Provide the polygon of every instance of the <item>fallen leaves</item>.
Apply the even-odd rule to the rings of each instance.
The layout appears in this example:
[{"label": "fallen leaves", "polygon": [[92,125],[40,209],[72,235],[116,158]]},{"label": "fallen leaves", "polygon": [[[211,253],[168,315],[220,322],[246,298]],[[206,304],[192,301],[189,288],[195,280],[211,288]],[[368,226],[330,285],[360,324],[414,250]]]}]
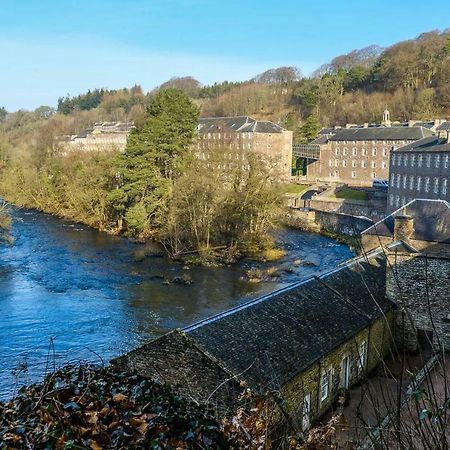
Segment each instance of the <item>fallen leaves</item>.
[{"label": "fallen leaves", "polygon": [[180,396],[171,387],[128,373],[120,373],[111,368],[98,368],[88,365],[66,367],[48,376],[42,385],[33,385],[21,389],[17,397],[5,404],[0,402],[0,450],[50,448],[58,450],[79,449],[93,450],[126,448],[145,449],[229,449],[229,444],[213,414],[206,408],[192,403]]}]

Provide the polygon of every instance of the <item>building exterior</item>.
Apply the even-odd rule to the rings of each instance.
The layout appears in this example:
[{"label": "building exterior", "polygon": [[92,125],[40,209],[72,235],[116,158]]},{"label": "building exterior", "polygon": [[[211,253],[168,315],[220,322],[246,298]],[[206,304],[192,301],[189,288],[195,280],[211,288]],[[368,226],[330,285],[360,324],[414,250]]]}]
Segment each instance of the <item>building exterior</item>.
[{"label": "building exterior", "polygon": [[433,199],[442,199],[450,201],[450,146],[448,134],[444,137],[442,132],[439,136],[430,136],[399,148],[392,153],[389,172],[388,211],[395,210],[416,198]]},{"label": "building exterior", "polygon": [[[362,233],[362,243],[366,250],[384,243],[388,262],[387,268],[386,296],[397,305],[396,316],[396,335],[397,347],[414,352],[430,347],[439,354],[450,351],[450,296],[448,290],[448,280],[450,280],[450,204],[443,200],[414,199]],[[403,243],[391,248],[385,245],[393,241]]]},{"label": "building exterior", "polygon": [[328,137],[325,142],[322,136],[317,141],[320,151],[318,159],[311,161],[307,168],[307,179],[311,181],[321,181],[363,186],[371,186],[374,179],[389,179],[389,164],[391,152],[399,147],[412,143],[432,134],[429,129],[419,126],[406,127],[386,126],[355,128],[343,129]]},{"label": "building exterior", "polygon": [[92,152],[93,151],[109,151],[113,150],[124,151],[126,147],[128,136],[133,127],[133,123],[113,122],[106,122],[102,123],[95,123],[93,127],[87,129],[78,135],[67,136],[62,142],[62,146],[65,151],[75,150]]},{"label": "building exterior", "polygon": [[281,412],[278,418],[289,417],[290,423],[305,430],[331,407],[342,392],[359,382],[381,363],[388,353],[392,355],[400,349],[415,351],[425,343],[439,354],[450,349],[450,298],[446,281],[450,278],[450,204],[441,200],[415,200],[363,231],[364,256],[354,258],[330,272],[294,284],[192,325],[182,330],[175,330],[113,361],[115,365],[177,386],[181,392],[197,401],[215,404],[219,414],[233,413],[244,389],[249,389],[257,394],[275,393]]},{"label": "building exterior", "polygon": [[[385,265],[382,252],[375,252],[366,259],[358,258],[327,274],[300,282],[193,325],[183,330],[176,330],[129,353],[113,362],[146,376],[155,377],[177,386],[186,394],[201,402],[207,400],[220,406],[232,404],[243,390],[243,384],[257,394],[277,391],[284,400],[285,411],[304,429],[329,409],[342,389],[347,389],[376,367],[390,347],[393,319],[393,303],[385,298]],[[366,282],[361,284],[361,276]]]},{"label": "building exterior", "polygon": [[230,169],[237,167],[248,168],[247,154],[251,152],[259,156],[276,169],[277,177],[286,180],[290,179],[292,167],[292,132],[284,129],[280,126],[274,123],[266,121],[258,121],[247,116],[232,117],[200,118],[197,127],[198,137],[196,153],[199,158],[207,160],[213,150],[223,151],[223,156]]}]

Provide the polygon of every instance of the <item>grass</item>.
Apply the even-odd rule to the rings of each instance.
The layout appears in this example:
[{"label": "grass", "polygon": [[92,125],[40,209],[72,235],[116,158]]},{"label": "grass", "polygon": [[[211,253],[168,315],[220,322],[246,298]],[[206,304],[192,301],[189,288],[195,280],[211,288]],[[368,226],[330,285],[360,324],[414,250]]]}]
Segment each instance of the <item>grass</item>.
[{"label": "grass", "polygon": [[283,189],[285,193],[294,194],[299,194],[305,191],[310,188],[310,185],[304,184],[288,184],[284,186]]},{"label": "grass", "polygon": [[361,201],[367,201],[368,199],[368,194],[366,191],[354,189],[346,187],[337,192],[334,197],[340,199],[356,200]]}]

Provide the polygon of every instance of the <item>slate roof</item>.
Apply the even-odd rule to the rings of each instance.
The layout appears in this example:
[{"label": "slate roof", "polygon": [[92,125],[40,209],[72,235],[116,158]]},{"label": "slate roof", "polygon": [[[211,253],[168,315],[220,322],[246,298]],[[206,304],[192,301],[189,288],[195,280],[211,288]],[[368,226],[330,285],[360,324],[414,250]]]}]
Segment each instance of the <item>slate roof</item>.
[{"label": "slate roof", "polygon": [[450,121],[447,121],[443,123],[435,130],[440,131],[450,131]]},{"label": "slate roof", "polygon": [[344,129],[329,138],[330,141],[375,140],[416,140],[432,135],[431,131],[422,127],[379,127],[375,128],[364,128]]},{"label": "slate roof", "polygon": [[394,232],[394,222],[397,215],[409,214],[414,220],[414,232],[410,239],[423,241],[434,242],[450,243],[450,205],[446,200],[423,199],[414,199],[391,214],[362,232],[362,235],[376,235],[389,237],[393,238]]},{"label": "slate roof", "polygon": [[394,151],[397,152],[402,152],[406,151],[411,152],[415,151],[420,152],[450,152],[450,145],[446,139],[435,136],[429,136],[412,143],[406,145],[399,148]]},{"label": "slate roof", "polygon": [[281,126],[269,121],[258,121],[248,116],[237,116],[233,117],[224,117],[204,118],[200,118],[198,122],[198,129],[199,133],[229,132],[227,133],[236,132],[248,132],[271,133],[280,133],[284,130]]},{"label": "slate roof", "polygon": [[392,306],[385,296],[385,261],[381,253],[367,261],[359,258],[328,274],[301,282],[199,323],[185,329],[187,336],[195,341],[199,346],[232,371],[251,381],[254,386],[265,388],[279,388],[309,366],[365,328]]},{"label": "slate roof", "polygon": [[322,145],[327,143],[329,139],[328,140],[328,136],[324,135],[320,136],[314,140],[308,143],[307,145],[314,144]]},{"label": "slate roof", "polygon": [[143,376],[149,377],[174,386],[182,393],[199,401],[205,401],[214,391],[214,400],[223,406],[232,407],[238,395],[242,390],[237,380],[233,380],[233,374],[216,360],[199,348],[193,340],[189,338],[180,330],[174,330],[156,339],[149,342],[126,354],[111,361],[114,366],[131,370]]}]

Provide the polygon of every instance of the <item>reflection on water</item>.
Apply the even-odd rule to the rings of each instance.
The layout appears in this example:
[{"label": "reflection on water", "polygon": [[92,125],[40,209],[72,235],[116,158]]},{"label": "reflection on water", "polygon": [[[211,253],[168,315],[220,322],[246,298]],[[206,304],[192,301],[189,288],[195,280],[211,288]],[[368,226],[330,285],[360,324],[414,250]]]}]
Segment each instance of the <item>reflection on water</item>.
[{"label": "reflection on water", "polygon": [[[0,247],[0,397],[11,395],[15,381],[12,371],[26,363],[27,371],[20,373],[20,382],[41,379],[47,365],[51,366],[78,360],[105,361],[136,346],[142,341],[159,335],[176,327],[182,327],[275,289],[282,283],[290,283],[332,267],[352,256],[348,247],[323,237],[295,231],[281,231],[277,237],[290,252],[278,265],[289,267],[278,283],[265,283],[253,284],[241,279],[246,270],[254,264],[249,262],[230,267],[186,269],[163,258],[149,258],[139,261],[140,245],[75,224],[64,222],[47,215],[28,210],[14,210],[14,234],[16,241],[14,248]],[[185,286],[175,284],[165,285],[161,277],[172,278],[186,272],[192,278],[193,284]],[[314,262],[316,266],[294,267],[292,263],[298,258]],[[51,337],[54,343],[54,350],[49,345]]]}]

